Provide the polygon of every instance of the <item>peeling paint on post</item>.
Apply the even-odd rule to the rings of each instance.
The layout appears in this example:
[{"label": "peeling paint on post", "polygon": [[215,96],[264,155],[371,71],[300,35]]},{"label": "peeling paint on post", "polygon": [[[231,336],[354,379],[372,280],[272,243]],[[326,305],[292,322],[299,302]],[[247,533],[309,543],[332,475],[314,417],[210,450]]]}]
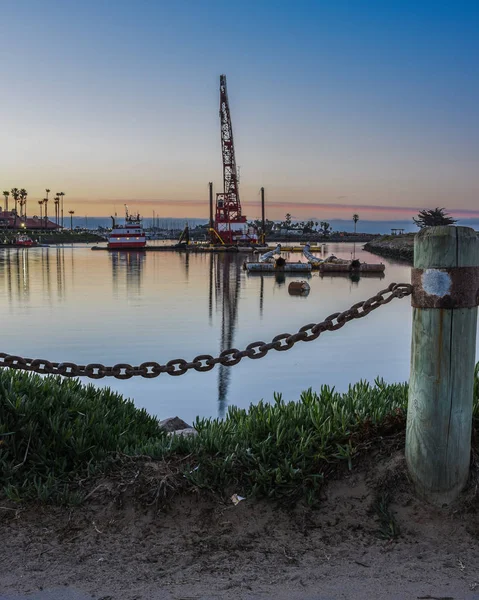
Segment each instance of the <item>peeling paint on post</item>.
[{"label": "peeling paint on post", "polygon": [[471,228],[446,226],[423,229],[416,237],[412,279],[414,287],[412,300],[413,310],[413,321],[410,381],[406,439],[406,458],[410,474],[418,492],[430,502],[441,505],[450,503],[455,500],[467,482],[470,456],[477,314],[477,298],[479,287],[479,243],[476,233]]}]

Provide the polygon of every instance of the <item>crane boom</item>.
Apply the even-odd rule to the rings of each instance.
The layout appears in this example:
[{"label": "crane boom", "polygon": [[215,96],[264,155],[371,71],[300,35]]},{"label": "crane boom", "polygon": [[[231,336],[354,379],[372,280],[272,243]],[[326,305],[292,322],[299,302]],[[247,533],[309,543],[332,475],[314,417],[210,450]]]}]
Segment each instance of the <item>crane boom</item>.
[{"label": "crane boom", "polygon": [[227,93],[226,76],[221,74],[220,79],[220,110],[221,138],[223,165],[224,194],[230,218],[241,217],[241,208],[238,185],[238,175],[236,163],[231,117]]},{"label": "crane boom", "polygon": [[220,110],[221,140],[223,167],[223,181],[224,185],[223,192],[216,195],[215,229],[225,244],[233,244],[248,238],[247,233],[246,216],[242,215],[239,193],[239,180],[236,162],[231,117],[227,93],[226,76],[220,75]]}]

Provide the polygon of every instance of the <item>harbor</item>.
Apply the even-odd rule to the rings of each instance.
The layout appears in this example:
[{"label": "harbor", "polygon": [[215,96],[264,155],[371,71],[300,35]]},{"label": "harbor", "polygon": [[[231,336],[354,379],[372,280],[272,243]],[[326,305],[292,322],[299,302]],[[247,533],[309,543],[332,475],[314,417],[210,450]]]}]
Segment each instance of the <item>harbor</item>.
[{"label": "harbor", "polygon": [[479,600],[479,308],[478,111],[479,3],[192,2],[7,2],[2,12],[2,136],[0,146],[0,536],[0,600]]},{"label": "harbor", "polygon": [[[370,296],[393,281],[404,280],[409,276],[408,267],[385,260],[385,273],[371,274],[304,272],[247,272],[242,265],[249,255],[241,253],[126,251],[94,252],[85,244],[21,249],[5,248],[0,253],[0,276],[5,284],[0,289],[1,312],[9,317],[3,320],[3,335],[10,353],[22,355],[26,341],[17,335],[19,319],[28,321],[28,348],[31,355],[86,364],[90,362],[110,363],[152,360],[167,361],[176,356],[193,357],[206,351],[213,354],[231,346],[241,347],[254,339],[267,339],[282,331],[292,330]],[[366,377],[373,380],[379,373],[389,381],[406,380],[409,367],[409,339],[410,307],[404,301],[379,314],[367,333],[371,338],[371,361],[365,364],[357,359],[362,353],[364,331],[363,320],[326,338],[328,344],[317,355],[308,344],[298,346],[292,354],[295,368],[290,370],[288,353],[277,353],[274,360],[267,359],[272,379],[265,379],[259,361],[243,362],[234,369],[219,367],[208,373],[190,372],[186,377],[94,382],[96,386],[110,386],[153,414],[163,416],[176,412],[180,402],[182,418],[191,422],[198,415],[206,417],[223,415],[230,405],[245,407],[263,398],[271,400],[274,391],[280,391],[289,399],[303,392],[306,377],[315,388],[327,382],[341,391],[346,390],[350,382]],[[289,283],[305,279],[311,287],[308,296],[291,295],[288,290]],[[349,256],[352,248],[347,244],[330,244],[324,255]],[[386,326],[396,340],[394,348],[380,335]],[[356,255],[362,262],[370,262],[373,256],[358,248]],[[55,350],[51,350],[50,337],[55,339]],[[318,371],[318,356],[322,365]]]}]

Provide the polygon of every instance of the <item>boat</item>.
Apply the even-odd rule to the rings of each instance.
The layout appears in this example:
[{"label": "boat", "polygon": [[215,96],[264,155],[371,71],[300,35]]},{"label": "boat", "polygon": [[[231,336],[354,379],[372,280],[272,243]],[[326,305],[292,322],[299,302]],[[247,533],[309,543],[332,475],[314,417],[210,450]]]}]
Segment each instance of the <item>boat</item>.
[{"label": "boat", "polygon": [[140,249],[146,247],[146,236],[142,225],[142,221],[139,213],[130,215],[127,207],[125,204],[125,221],[124,225],[117,225],[115,217],[111,217],[113,222],[112,225],[112,230],[108,237],[107,249]]},{"label": "boat", "polygon": [[17,235],[14,241],[14,246],[23,247],[33,247],[38,245],[36,241],[33,240],[28,236],[24,234],[20,234],[18,235]]}]

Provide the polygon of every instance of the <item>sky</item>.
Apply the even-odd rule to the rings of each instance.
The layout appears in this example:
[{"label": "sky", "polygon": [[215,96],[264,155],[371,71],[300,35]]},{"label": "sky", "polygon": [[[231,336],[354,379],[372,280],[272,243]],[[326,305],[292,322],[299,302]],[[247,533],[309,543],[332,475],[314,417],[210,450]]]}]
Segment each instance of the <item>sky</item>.
[{"label": "sky", "polygon": [[362,220],[405,220],[424,208],[444,207],[458,218],[479,218],[479,69],[479,3],[460,1],[294,1],[134,0],[0,0],[2,39],[0,46],[0,188],[27,188],[32,213],[45,188],[64,192],[65,209],[97,217],[123,211],[124,202],[146,216],[208,218],[208,182],[213,180],[215,193],[222,190],[219,108],[219,76],[226,73],[240,181],[240,197],[248,219],[260,216],[260,186],[265,186],[268,218],[281,219],[288,212],[298,219],[345,219],[357,212]]}]

